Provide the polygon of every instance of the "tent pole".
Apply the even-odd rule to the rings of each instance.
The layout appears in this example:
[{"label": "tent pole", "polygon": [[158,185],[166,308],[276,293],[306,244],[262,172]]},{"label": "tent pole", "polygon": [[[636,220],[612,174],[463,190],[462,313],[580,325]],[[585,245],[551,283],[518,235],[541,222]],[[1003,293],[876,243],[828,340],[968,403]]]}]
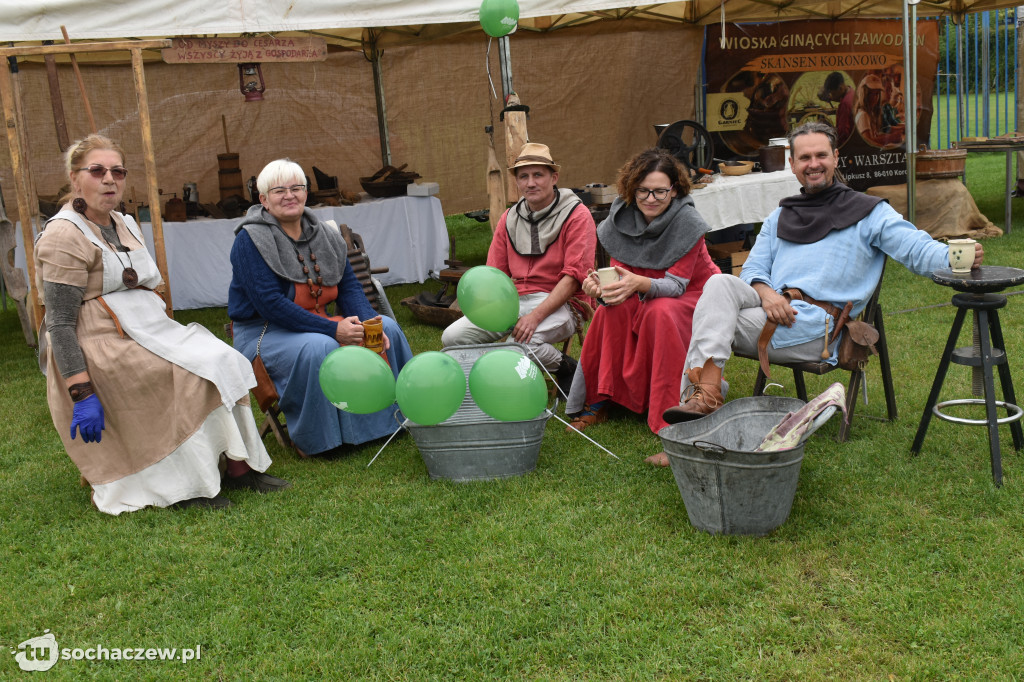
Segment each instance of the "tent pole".
[{"label": "tent pole", "polygon": [[164,239],[159,195],[157,185],[155,155],[151,131],[151,123],[141,49],[132,47],[130,51],[138,106],[140,128],[143,146],[143,154],[146,170],[148,189],[148,197],[151,208],[151,223],[153,234],[157,266],[164,280],[166,291],[162,293],[166,303],[166,314],[173,319],[173,308]]},{"label": "tent pole", "polygon": [[514,90],[512,83],[512,72],[510,50],[509,38],[507,35],[498,39],[498,51],[503,97],[504,102]]},{"label": "tent pole", "polygon": [[28,160],[26,156],[26,148],[23,143],[24,127],[24,119],[19,116],[16,87],[13,74],[17,68],[16,58],[11,55],[8,59],[8,69],[0,68],[0,102],[2,100],[4,123],[7,133],[8,149],[10,153],[18,207],[18,212],[26,257],[26,269],[28,289],[32,293],[31,301],[26,301],[33,333],[37,328],[42,319],[43,311],[35,284],[34,242],[35,232],[33,228],[34,218],[32,197],[34,193],[32,186]]},{"label": "tent pole", "polygon": [[916,46],[916,5],[919,0],[904,0],[903,6],[904,70],[905,106],[905,145],[906,153],[907,221],[914,223],[916,216],[916,151],[917,147]]},{"label": "tent pole", "polygon": [[966,105],[964,97],[963,72],[964,58],[963,54],[964,46],[963,40],[964,16],[961,15],[956,24],[956,42],[957,56],[956,60],[957,66],[957,88],[958,140],[962,139],[965,134],[965,122],[964,118],[965,114],[964,109]]},{"label": "tent pole", "polygon": [[381,59],[383,52],[377,49],[375,42],[371,49],[371,59],[376,107],[380,141],[382,165],[387,166],[391,165],[391,155],[385,96],[383,85],[382,68]]}]

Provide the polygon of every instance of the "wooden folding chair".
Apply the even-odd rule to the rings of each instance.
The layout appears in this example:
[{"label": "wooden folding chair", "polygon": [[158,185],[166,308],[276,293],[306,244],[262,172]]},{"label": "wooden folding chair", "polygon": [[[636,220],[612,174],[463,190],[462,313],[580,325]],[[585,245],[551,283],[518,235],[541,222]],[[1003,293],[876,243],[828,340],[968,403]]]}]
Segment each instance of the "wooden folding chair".
[{"label": "wooden folding chair", "polygon": [[[876,344],[888,417],[883,421],[894,421],[897,417],[897,409],[882,311],[879,299],[882,281],[881,277],[877,286],[859,318],[875,327],[879,333],[879,339]],[[808,397],[804,379],[804,373],[823,375],[836,370],[848,371],[823,361],[770,364],[785,367],[792,371],[797,395],[801,400],[808,401]],[[847,410],[848,420],[843,422],[837,435],[837,441],[843,442],[848,439],[856,405],[856,400],[863,384],[866,396],[865,368],[850,371],[850,378],[847,390]],[[767,380],[759,365],[753,395],[762,396]],[[737,354],[737,356],[758,361],[756,356]]]}]

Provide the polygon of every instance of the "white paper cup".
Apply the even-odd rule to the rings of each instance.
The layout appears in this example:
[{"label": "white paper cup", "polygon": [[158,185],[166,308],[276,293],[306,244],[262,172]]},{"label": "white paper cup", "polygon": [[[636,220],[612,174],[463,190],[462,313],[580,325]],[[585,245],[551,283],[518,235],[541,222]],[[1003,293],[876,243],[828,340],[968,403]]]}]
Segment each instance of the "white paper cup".
[{"label": "white paper cup", "polygon": [[975,259],[975,249],[976,241],[969,238],[962,238],[948,240],[949,250],[949,261],[953,273],[962,274],[970,272]]},{"label": "white paper cup", "polygon": [[619,276],[614,267],[605,267],[597,270],[599,281],[602,288],[610,284],[619,280]]}]

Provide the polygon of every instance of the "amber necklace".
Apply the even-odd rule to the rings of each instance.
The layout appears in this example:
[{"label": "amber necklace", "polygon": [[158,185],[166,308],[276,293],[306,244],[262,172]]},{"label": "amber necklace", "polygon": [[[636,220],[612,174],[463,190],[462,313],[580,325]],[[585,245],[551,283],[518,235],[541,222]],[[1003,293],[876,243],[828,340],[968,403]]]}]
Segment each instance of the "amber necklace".
[{"label": "amber necklace", "polygon": [[305,259],[298,249],[298,245],[293,241],[293,245],[298,260],[302,267],[303,274],[306,276],[306,283],[309,289],[310,294],[314,302],[314,309],[317,314],[320,314],[319,299],[323,292],[322,287],[323,281],[320,275],[320,266],[316,263],[317,258],[311,247],[309,247],[309,259],[313,266],[313,270],[316,274],[315,289],[314,288],[314,281],[310,273],[310,267],[306,264]]}]

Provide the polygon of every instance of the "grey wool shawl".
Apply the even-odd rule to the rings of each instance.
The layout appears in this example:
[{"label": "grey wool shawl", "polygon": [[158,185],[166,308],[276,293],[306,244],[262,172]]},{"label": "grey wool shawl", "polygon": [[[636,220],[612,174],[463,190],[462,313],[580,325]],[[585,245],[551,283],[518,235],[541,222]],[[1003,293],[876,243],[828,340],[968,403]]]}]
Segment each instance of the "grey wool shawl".
[{"label": "grey wool shawl", "polygon": [[240,224],[235,229],[235,234],[244,229],[250,236],[254,244],[268,266],[279,277],[292,282],[305,283],[308,277],[303,271],[303,264],[299,262],[296,254],[301,254],[314,279],[313,266],[309,254],[314,253],[325,286],[339,285],[346,269],[348,248],[340,232],[320,222],[316,216],[309,208],[305,208],[301,219],[302,229],[301,237],[294,241],[284,232],[279,223],[262,205],[257,204],[250,207]]},{"label": "grey wool shawl", "polygon": [[628,204],[618,197],[613,201],[608,216],[597,228],[598,237],[602,245],[611,256],[622,262],[634,267],[665,270],[682,258],[711,229],[694,207],[693,199],[689,196],[676,196],[667,210],[648,224],[640,210],[633,204]]}]

